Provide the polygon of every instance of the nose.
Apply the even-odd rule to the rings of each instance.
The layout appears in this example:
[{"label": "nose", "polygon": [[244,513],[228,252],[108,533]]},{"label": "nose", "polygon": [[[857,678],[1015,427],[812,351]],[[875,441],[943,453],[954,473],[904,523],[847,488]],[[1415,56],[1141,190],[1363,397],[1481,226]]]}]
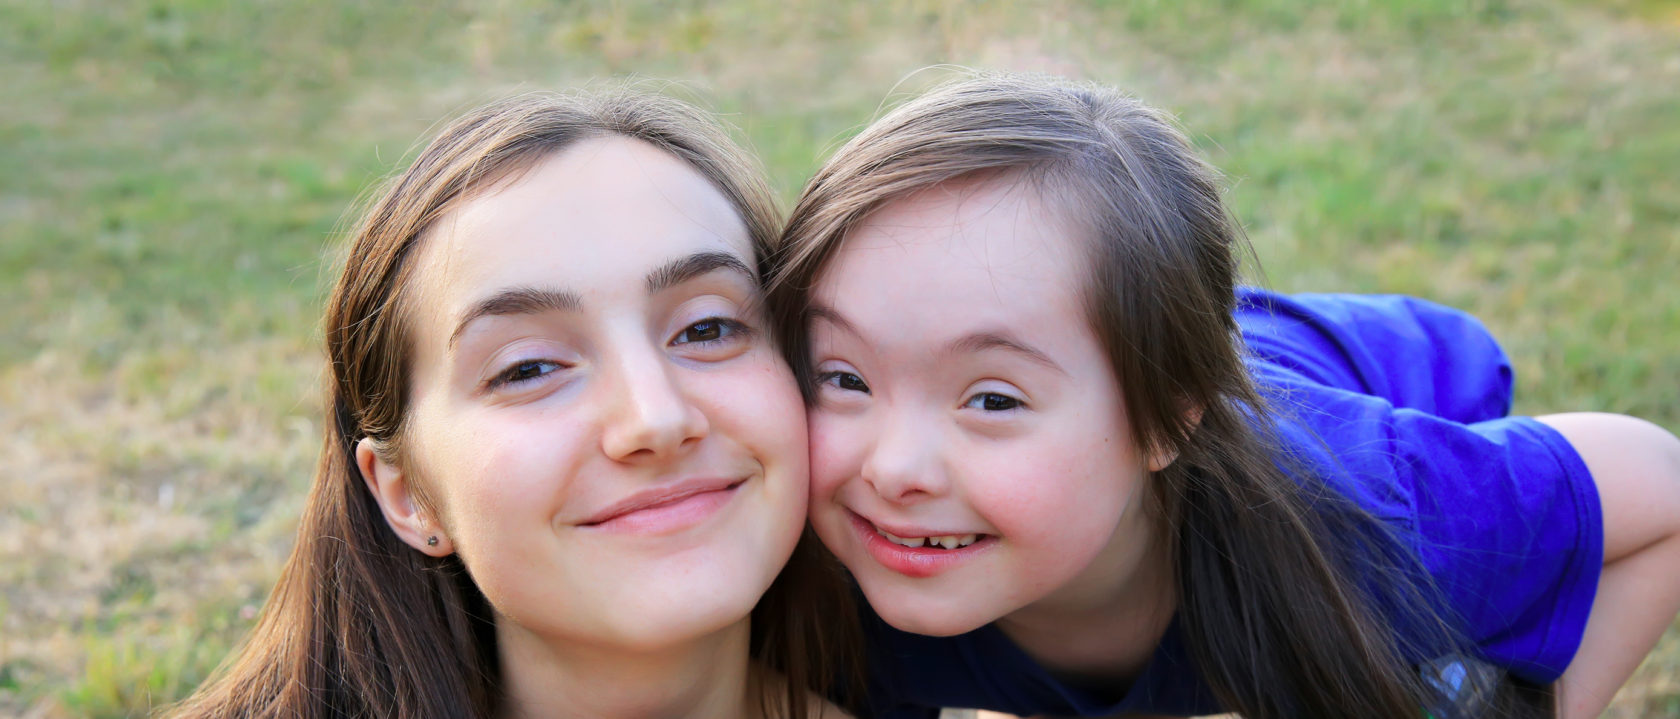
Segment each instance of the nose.
[{"label": "nose", "polygon": [[912,504],[942,496],[948,492],[950,483],[940,456],[942,450],[937,433],[929,429],[929,422],[909,416],[901,416],[879,424],[875,441],[863,463],[860,476],[882,498],[897,504]]},{"label": "nose", "polygon": [[669,365],[661,354],[651,349],[626,352],[613,369],[616,381],[608,383],[610,410],[607,415],[602,434],[602,449],[607,456],[618,461],[632,461],[669,456],[702,439],[710,429],[706,414],[696,405],[675,373],[682,371]]}]

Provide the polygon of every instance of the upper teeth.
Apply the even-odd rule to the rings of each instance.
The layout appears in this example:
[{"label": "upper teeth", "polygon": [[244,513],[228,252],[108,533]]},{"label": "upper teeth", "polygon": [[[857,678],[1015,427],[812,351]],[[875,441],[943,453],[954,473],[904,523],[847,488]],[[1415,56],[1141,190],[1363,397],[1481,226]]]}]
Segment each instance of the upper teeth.
[{"label": "upper teeth", "polygon": [[951,549],[968,546],[978,540],[979,534],[950,535],[906,538],[897,536],[880,529],[876,528],[877,533],[893,542],[907,547],[916,548],[924,546],[933,547],[937,546],[946,549]]}]

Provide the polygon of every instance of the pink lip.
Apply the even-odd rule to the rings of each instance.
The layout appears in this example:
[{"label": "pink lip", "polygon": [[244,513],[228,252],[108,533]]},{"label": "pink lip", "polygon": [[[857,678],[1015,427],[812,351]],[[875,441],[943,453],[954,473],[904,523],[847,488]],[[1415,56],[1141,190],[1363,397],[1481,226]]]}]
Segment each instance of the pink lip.
[{"label": "pink lip", "polygon": [[[880,564],[888,569],[912,578],[926,578],[942,573],[978,556],[996,544],[996,537],[988,535],[965,547],[950,549],[921,547],[917,548],[907,547],[888,540],[876,531],[877,525],[855,513],[848,511],[848,518],[868,553]],[[944,533],[912,530],[902,534],[891,527],[881,527],[884,531],[906,538],[963,534],[959,532]]]},{"label": "pink lip", "polygon": [[598,512],[578,523],[579,527],[630,533],[651,534],[675,531],[697,524],[716,512],[734,496],[734,491],[746,480],[738,479],[706,478],[687,480],[637,493]]}]

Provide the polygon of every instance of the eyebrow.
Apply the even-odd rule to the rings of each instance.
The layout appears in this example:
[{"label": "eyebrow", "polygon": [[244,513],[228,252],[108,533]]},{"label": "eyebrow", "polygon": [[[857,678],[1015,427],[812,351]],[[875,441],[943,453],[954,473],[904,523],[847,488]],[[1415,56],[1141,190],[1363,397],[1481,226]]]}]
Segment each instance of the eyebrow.
[{"label": "eyebrow", "polygon": [[647,277],[647,289],[650,294],[659,292],[708,273],[720,270],[726,270],[740,275],[757,287],[757,274],[734,254],[720,251],[702,251],[670,261],[649,273]]},{"label": "eyebrow", "polygon": [[[542,313],[552,311],[575,312],[583,306],[581,295],[565,289],[522,286],[504,289],[472,305],[463,315],[449,339],[448,345],[453,348],[471,323],[483,317]],[[646,279],[647,293],[653,294],[715,271],[724,270],[741,275],[756,287],[757,277],[736,255],[719,251],[704,251],[671,260],[649,272]]]},{"label": "eyebrow", "polygon": [[970,334],[955,340],[946,346],[945,354],[979,353],[990,350],[1003,350],[1064,374],[1068,373],[1046,353],[1014,337],[1008,332],[998,332],[984,331]]},{"label": "eyebrow", "polygon": [[806,314],[809,321],[822,320],[845,332],[861,339],[862,335],[854,325],[836,310],[823,304],[813,301],[807,306]]},{"label": "eyebrow", "polygon": [[502,290],[476,303],[464,313],[449,339],[448,345],[452,348],[457,344],[460,337],[473,322],[482,317],[523,314],[535,314],[550,311],[576,311],[582,307],[582,299],[577,293],[560,289],[525,287],[515,287]]},{"label": "eyebrow", "polygon": [[[1046,353],[1015,337],[1007,331],[982,331],[966,335],[946,344],[941,353],[945,355],[978,353],[990,350],[1003,350],[1066,375],[1067,371]],[[806,309],[809,320],[821,320],[835,326],[839,330],[862,339],[863,335],[854,324],[832,307],[818,303],[813,303]]]}]

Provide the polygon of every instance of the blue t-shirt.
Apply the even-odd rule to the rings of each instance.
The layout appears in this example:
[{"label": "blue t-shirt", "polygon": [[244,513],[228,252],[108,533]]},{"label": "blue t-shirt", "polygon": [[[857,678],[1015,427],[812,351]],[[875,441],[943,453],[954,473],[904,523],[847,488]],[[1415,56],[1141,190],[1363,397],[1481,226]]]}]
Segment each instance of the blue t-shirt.
[{"label": "blue t-shirt", "polygon": [[[1577,651],[1602,566],[1602,522],[1596,486],[1576,452],[1556,431],[1529,418],[1509,417],[1513,376],[1507,357],[1481,324],[1464,313],[1417,299],[1397,296],[1283,295],[1247,288],[1240,292],[1237,319],[1250,354],[1250,368],[1278,414],[1280,438],[1288,450],[1377,519],[1390,523],[1408,540],[1481,658],[1535,684],[1555,681]],[[869,642],[870,704],[880,718],[934,717],[940,707],[982,708],[1022,715],[1103,716],[1127,712],[1189,716],[1222,711],[1194,667],[1175,620],[1145,667],[1128,687],[1094,689],[1064,681],[1033,661],[992,624],[955,637],[937,638],[898,632],[865,608],[864,627]]]}]

